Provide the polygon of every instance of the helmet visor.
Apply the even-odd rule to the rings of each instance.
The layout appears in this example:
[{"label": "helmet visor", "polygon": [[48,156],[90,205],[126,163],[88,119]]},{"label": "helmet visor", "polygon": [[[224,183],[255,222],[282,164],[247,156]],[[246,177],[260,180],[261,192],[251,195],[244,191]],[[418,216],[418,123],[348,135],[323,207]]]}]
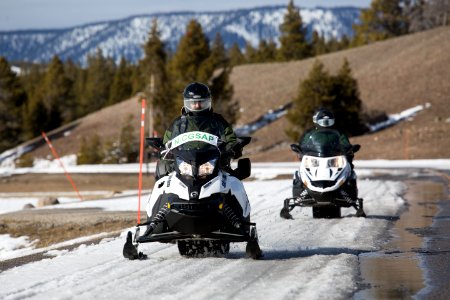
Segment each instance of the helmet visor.
[{"label": "helmet visor", "polygon": [[320,119],[319,119],[315,122],[320,126],[325,127],[329,127],[334,125],[334,119],[330,118],[326,118],[328,117]]},{"label": "helmet visor", "polygon": [[196,99],[184,98],[184,106],[185,106],[187,110],[191,111],[196,112],[202,111],[210,108],[211,106],[211,98]]}]

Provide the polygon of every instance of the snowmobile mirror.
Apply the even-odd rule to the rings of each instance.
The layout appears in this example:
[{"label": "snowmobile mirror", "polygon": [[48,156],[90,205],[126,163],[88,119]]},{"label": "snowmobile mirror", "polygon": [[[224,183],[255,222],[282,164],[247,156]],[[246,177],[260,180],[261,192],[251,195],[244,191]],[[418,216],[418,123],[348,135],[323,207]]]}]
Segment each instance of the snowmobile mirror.
[{"label": "snowmobile mirror", "polygon": [[145,139],[145,143],[146,147],[151,147],[159,151],[165,148],[165,146],[163,143],[163,142],[162,138],[152,137],[151,138],[147,138]]},{"label": "snowmobile mirror", "polygon": [[360,150],[361,146],[362,145],[357,144],[353,144],[355,145],[352,145],[352,149],[353,153],[355,153]]},{"label": "snowmobile mirror", "polygon": [[301,150],[299,145],[297,144],[291,144],[291,150],[299,154],[301,153]]},{"label": "snowmobile mirror", "polygon": [[235,155],[234,154],[233,159],[236,159],[242,156],[242,151],[244,147],[250,143],[251,139],[251,137],[243,136],[239,136],[236,141],[232,146],[231,148]]},{"label": "snowmobile mirror", "polygon": [[243,136],[239,136],[238,138],[237,136],[238,143],[238,147],[242,149],[245,146],[249,144],[252,138],[251,137]]},{"label": "snowmobile mirror", "polygon": [[234,170],[237,178],[240,180],[242,180],[249,177],[251,174],[251,162],[249,158],[238,159],[238,165],[236,169]]}]

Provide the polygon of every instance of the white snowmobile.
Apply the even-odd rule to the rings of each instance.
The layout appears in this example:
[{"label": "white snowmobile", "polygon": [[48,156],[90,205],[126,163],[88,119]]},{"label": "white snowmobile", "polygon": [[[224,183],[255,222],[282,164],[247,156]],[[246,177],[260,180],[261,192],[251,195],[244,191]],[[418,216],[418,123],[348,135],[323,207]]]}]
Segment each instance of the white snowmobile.
[{"label": "white snowmobile", "polygon": [[[163,146],[161,138],[151,138],[146,141],[166,158],[173,157],[175,170],[165,175],[157,166],[157,171],[162,177],[156,181],[146,208],[148,219],[146,223],[138,224],[134,239],[131,232],[128,233],[123,252],[124,257],[131,259],[137,259],[146,257],[137,248],[139,243],[155,242],[170,243],[177,243],[179,252],[182,256],[194,256],[216,254],[223,255],[229,252],[231,242],[247,242],[246,254],[255,260],[263,256],[259,246],[255,223],[250,223],[250,205],[241,180],[250,175],[250,159],[239,159],[237,169],[233,170],[229,167],[221,165],[221,152],[219,148],[220,142],[217,136],[204,132],[194,131],[179,135]],[[250,142],[250,138],[238,138],[238,143],[233,147],[239,152],[244,146]],[[139,230],[140,226],[147,226],[145,233],[141,236]]]},{"label": "white snowmobile", "polygon": [[[341,207],[355,207],[357,217],[366,217],[363,208],[363,199],[358,197],[358,192],[356,182],[356,174],[352,170],[350,162],[347,160],[346,155],[340,145],[339,136],[337,131],[329,129],[330,130],[322,130],[313,134],[306,144],[301,147],[297,144],[292,144],[291,149],[302,157],[299,170],[294,173],[293,184],[293,197],[284,200],[284,205],[280,212],[281,217],[287,219],[293,219],[290,213],[296,206],[305,207],[312,207],[313,213],[313,218],[337,218],[341,217]],[[356,153],[360,149],[360,145],[353,145],[352,153]]]}]

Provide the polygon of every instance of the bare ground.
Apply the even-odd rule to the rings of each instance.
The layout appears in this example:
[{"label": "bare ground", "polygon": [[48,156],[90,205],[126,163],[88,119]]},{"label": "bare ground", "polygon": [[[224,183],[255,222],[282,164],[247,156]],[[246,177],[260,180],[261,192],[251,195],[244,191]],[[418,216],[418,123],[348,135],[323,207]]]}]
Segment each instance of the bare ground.
[{"label": "bare ground", "polygon": [[[85,236],[108,232],[112,232],[136,225],[136,213],[131,211],[123,212],[106,212],[100,209],[85,208],[87,209],[53,209],[25,210],[17,212],[0,215],[0,234],[9,234],[14,237],[24,236],[28,236],[30,241],[38,240],[36,247],[38,248],[50,246],[50,245]],[[146,216],[143,211],[140,216]]]},{"label": "bare ground", "polygon": [[[71,184],[63,174],[36,174],[28,173],[28,174],[8,176],[9,177],[0,177],[0,193],[19,193],[42,192],[74,192]],[[116,194],[126,190],[138,190],[138,174],[72,174],[71,177],[82,194],[91,191],[103,191]],[[152,189],[154,182],[154,175],[150,173],[143,175],[143,189]]]},{"label": "bare ground", "polygon": [[[100,209],[59,209],[30,209],[0,215],[0,234],[9,234],[14,237],[28,236],[30,241],[39,240],[36,247],[45,247],[57,243],[83,236],[106,232],[112,232],[136,225],[137,213],[132,211],[120,212],[106,212]],[[26,174],[0,178],[0,193],[9,193],[20,194],[24,196],[30,193],[37,193],[42,192],[57,198],[60,193],[74,192],[72,187],[63,174]],[[89,195],[83,199],[88,201],[100,197],[118,195],[125,190],[137,190],[138,184],[138,178],[136,174],[71,174],[82,195]],[[153,175],[145,175],[143,179],[143,190],[152,189],[154,181]],[[88,194],[92,191],[104,191],[104,194]],[[146,218],[146,213],[141,211],[142,221]]]}]

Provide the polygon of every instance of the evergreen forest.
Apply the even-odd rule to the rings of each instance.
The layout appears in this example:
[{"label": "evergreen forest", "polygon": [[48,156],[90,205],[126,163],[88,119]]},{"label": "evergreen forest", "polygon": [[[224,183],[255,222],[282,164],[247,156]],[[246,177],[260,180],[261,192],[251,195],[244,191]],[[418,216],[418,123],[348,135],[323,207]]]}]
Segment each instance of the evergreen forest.
[{"label": "evergreen forest", "polygon": [[[157,20],[152,23],[146,43],[142,45],[145,55],[138,63],[132,64],[123,58],[118,65],[99,49],[89,57],[86,67],[79,65],[70,60],[63,61],[56,55],[47,65],[23,62],[9,62],[0,55],[0,153],[40,135],[41,131],[50,131],[86,115],[139,94],[152,102],[155,132],[161,135],[171,122],[180,112],[183,88],[192,81],[206,82],[210,87],[214,101],[214,109],[233,125],[239,119],[239,104],[233,97],[233,87],[230,81],[230,75],[234,66],[254,63],[285,62],[314,57],[327,53],[364,45],[414,32],[426,30],[439,26],[448,26],[450,22],[450,2],[445,0],[373,0],[369,8],[362,10],[359,23],[354,25],[354,37],[326,40],[314,31],[311,39],[307,39],[305,26],[294,1],[290,0],[280,28],[280,37],[278,42],[271,40],[261,40],[257,48],[248,43],[243,50],[236,44],[226,50],[219,32],[211,42],[206,36],[200,24],[195,19],[189,22],[176,50],[170,53],[161,38]],[[325,69],[318,58],[308,76],[300,85],[297,98],[286,100],[294,103],[288,115],[291,127],[288,131],[292,137],[297,136],[309,126],[312,113],[317,107],[322,106],[332,109],[341,121],[339,128],[350,135],[362,134],[364,130],[357,81],[352,77],[349,63],[344,61],[337,75],[331,75]],[[83,141],[79,157],[79,163],[104,162],[128,162],[137,160],[137,149],[129,122],[122,127],[119,142],[111,142],[104,145],[98,136]],[[13,66],[20,67],[20,72],[13,71]],[[359,126],[346,127],[350,123]]]}]

